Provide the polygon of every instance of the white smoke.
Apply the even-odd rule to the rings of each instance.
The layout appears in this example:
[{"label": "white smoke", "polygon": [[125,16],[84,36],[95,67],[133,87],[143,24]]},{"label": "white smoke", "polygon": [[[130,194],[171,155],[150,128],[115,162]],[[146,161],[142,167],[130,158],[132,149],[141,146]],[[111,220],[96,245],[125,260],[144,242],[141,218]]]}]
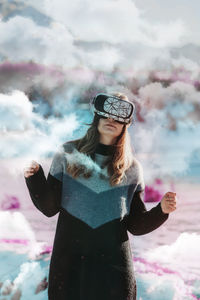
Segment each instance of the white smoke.
[{"label": "white smoke", "polygon": [[[69,112],[61,118],[57,118],[52,116],[47,119],[43,118],[40,114],[35,113],[33,110],[33,105],[25,94],[19,91],[15,91],[8,95],[0,94],[0,101],[1,111],[0,118],[1,136],[0,151],[2,159],[15,156],[21,157],[23,156],[29,158],[33,156],[36,158],[40,156],[44,156],[48,153],[55,150],[56,146],[63,142],[63,139],[71,138],[75,129],[79,126],[75,114]],[[66,107],[67,103],[65,103]]]}]

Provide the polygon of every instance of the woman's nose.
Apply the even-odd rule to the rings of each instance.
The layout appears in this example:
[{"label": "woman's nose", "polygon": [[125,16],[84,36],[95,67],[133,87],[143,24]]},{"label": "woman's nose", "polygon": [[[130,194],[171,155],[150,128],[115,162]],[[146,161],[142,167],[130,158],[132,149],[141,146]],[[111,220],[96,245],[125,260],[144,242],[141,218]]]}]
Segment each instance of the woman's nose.
[{"label": "woman's nose", "polygon": [[114,120],[113,118],[109,117],[108,116],[108,120],[111,122],[115,121]]}]

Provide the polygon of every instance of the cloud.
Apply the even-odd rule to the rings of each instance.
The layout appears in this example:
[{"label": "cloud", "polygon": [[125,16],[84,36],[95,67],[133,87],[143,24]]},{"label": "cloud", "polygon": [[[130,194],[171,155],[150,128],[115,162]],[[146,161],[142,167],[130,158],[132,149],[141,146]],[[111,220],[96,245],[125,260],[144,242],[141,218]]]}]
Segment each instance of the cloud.
[{"label": "cloud", "polygon": [[33,106],[32,105],[28,100],[24,93],[23,93],[19,91],[16,91],[9,95],[0,94],[0,115],[1,113],[0,120],[0,129],[5,132],[8,130],[9,131],[22,131],[30,129],[30,130],[34,128],[33,127],[30,121],[33,117],[32,110]]},{"label": "cloud", "polygon": [[179,45],[180,40],[186,30],[180,20],[176,20],[167,25],[160,24],[154,25],[144,19],[141,10],[137,8],[133,1],[129,0],[124,1],[120,0],[116,1],[112,0],[104,0],[100,2],[94,2],[88,0],[84,3],[78,0],[71,2],[62,0],[52,1],[44,0],[43,12],[50,16],[56,21],[66,25],[74,35],[76,39],[79,39],[92,42],[97,41],[102,41],[115,44],[119,43],[132,42],[140,43],[149,46],[160,47],[174,45]]},{"label": "cloud", "polygon": [[19,16],[14,17],[5,22],[0,21],[1,42],[0,40],[1,53],[4,57],[14,62],[21,61],[27,61],[32,60],[35,62],[46,64],[62,65],[66,65],[69,67],[76,66],[77,60],[73,55],[76,49],[73,45],[73,37],[65,27],[61,24],[53,22],[49,27],[40,26],[31,20],[31,19]]},{"label": "cloud", "polygon": [[[194,86],[188,83],[178,81],[173,83],[167,87],[164,87],[160,82],[151,83],[139,89],[139,96],[143,105],[142,107],[143,113],[148,114],[149,110],[154,109],[162,109],[167,108],[170,104],[172,109],[166,110],[171,116],[171,117],[177,120],[180,118],[185,117],[190,115],[192,120],[192,115],[191,113],[195,108],[200,107],[199,102],[200,92],[195,89]],[[185,113],[184,112],[184,116],[180,113],[181,107],[179,111],[174,107],[177,103],[181,104]],[[176,114],[172,114],[175,109]],[[200,114],[199,119],[200,121]]]},{"label": "cloud", "polygon": [[177,20],[181,20],[185,28],[185,32],[182,38],[181,38],[184,43],[192,43],[200,46],[199,35],[200,21],[199,19],[200,3],[198,0],[194,0],[190,1],[190,6],[187,0],[177,1],[179,0],[160,1],[158,6],[156,0],[142,0],[144,1],[137,0],[133,0],[138,9],[142,11],[143,16],[146,21],[150,23],[158,26],[160,24],[167,25],[176,21]]},{"label": "cloud", "polygon": [[[170,164],[163,166],[166,161],[172,161],[171,154],[165,155],[162,146],[167,138],[163,132],[165,128],[177,133],[183,121],[187,126],[199,122],[199,92],[196,87],[199,80],[199,67],[200,57],[197,39],[187,38],[190,31],[189,19],[184,13],[183,18],[174,8],[173,17],[164,18],[165,10],[159,11],[157,21],[152,13],[153,9],[146,1],[146,7],[139,5],[138,1],[125,0],[93,2],[91,0],[81,1],[48,0],[38,1],[27,0],[21,3],[35,7],[34,14],[38,12],[44,13],[30,19],[24,16],[8,16],[6,23],[0,20],[0,59],[13,62],[19,67],[18,63],[22,63],[20,71],[1,72],[1,87],[8,86],[8,90],[15,88],[20,89],[25,92],[33,87],[43,91],[31,102],[24,93],[19,91],[9,95],[1,94],[1,154],[4,158],[24,156],[39,157],[55,150],[55,146],[74,136],[76,128],[80,130],[80,122],[88,118],[88,112],[82,115],[77,105],[78,101],[84,104],[97,89],[125,91],[131,100],[134,94],[138,92],[137,105],[137,115],[140,122],[136,124],[137,132],[131,132],[138,138],[136,144],[140,152],[146,151],[159,154],[152,155],[152,161],[157,174],[169,174],[177,171]],[[187,154],[181,146],[178,150],[184,152],[178,157],[181,167],[178,169],[183,171],[187,169],[186,159],[191,150]],[[40,71],[23,69],[30,60],[41,67]],[[38,20],[39,16],[48,16],[48,22],[42,25]],[[148,17],[148,9],[153,17]],[[188,40],[193,43],[188,47]],[[183,135],[180,139],[185,140]],[[164,2],[161,7],[165,7]]]},{"label": "cloud", "polygon": [[58,146],[62,143],[64,139],[71,138],[75,129],[79,127],[75,113],[69,112],[59,118],[52,115],[48,118],[45,118],[41,115],[33,111],[34,106],[23,92],[15,91],[13,93],[8,95],[0,94],[0,121],[1,131],[0,135],[1,139],[0,148],[1,158],[18,157],[23,157],[28,159],[31,157],[36,159],[38,157],[47,155],[50,153],[55,151]]},{"label": "cloud", "polygon": [[[31,19],[27,17],[19,16],[10,17],[7,22],[0,22],[0,26],[1,40],[0,44],[1,48],[0,53],[2,57],[14,62],[31,60],[37,63],[41,64],[61,66],[66,69],[77,67],[89,68],[91,70],[99,70],[109,72],[118,67],[122,70],[132,69],[132,76],[141,77],[141,72],[146,73],[155,68],[169,68],[168,66],[175,67],[176,59],[172,65],[171,58],[170,47],[180,47],[185,45],[184,35],[187,30],[187,26],[183,24],[181,18],[173,19],[168,23],[156,22],[151,22],[146,16],[141,8],[138,8],[133,1],[129,0],[122,1],[106,0],[99,2],[93,2],[90,0],[83,2],[77,0],[72,2],[61,0],[51,1],[45,0],[40,2],[27,1],[22,4],[25,5],[33,6],[40,12],[49,17],[49,24],[42,26],[38,24],[38,19],[41,15]],[[189,68],[195,68],[192,57],[186,62]]]}]

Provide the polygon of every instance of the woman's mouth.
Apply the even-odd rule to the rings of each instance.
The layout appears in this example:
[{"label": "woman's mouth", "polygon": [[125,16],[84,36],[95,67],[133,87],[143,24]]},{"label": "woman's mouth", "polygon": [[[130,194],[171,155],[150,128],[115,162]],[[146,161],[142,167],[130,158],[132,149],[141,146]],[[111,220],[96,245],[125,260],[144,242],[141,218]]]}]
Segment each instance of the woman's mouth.
[{"label": "woman's mouth", "polygon": [[106,124],[106,126],[112,127],[115,128],[115,126],[110,124]]}]

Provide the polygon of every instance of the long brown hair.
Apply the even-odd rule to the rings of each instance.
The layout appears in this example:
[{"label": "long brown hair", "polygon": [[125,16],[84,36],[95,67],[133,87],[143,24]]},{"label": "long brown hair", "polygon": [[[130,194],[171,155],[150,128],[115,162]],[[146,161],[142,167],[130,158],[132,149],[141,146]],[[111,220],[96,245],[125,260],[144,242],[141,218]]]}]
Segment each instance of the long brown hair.
[{"label": "long brown hair", "polygon": [[[126,124],[124,123],[121,134],[117,138],[113,145],[114,149],[113,153],[105,162],[105,167],[107,164],[107,168],[109,176],[109,181],[111,186],[114,186],[120,183],[125,175],[125,171],[130,167],[133,161],[133,155],[131,146],[130,137]],[[78,139],[68,142],[68,143],[72,142],[77,150],[82,153],[94,159],[95,155],[95,150],[99,142],[100,138],[100,134],[98,130],[98,125],[100,116],[95,113],[92,123],[86,125],[90,125],[86,133],[82,138]],[[68,162],[67,167],[67,172],[74,178],[75,178],[82,174],[85,178],[89,178],[92,174],[91,170],[87,170],[85,166],[81,164],[80,165],[75,163],[69,164]],[[111,93],[111,94],[120,98],[128,101],[128,97],[121,93]]]}]

